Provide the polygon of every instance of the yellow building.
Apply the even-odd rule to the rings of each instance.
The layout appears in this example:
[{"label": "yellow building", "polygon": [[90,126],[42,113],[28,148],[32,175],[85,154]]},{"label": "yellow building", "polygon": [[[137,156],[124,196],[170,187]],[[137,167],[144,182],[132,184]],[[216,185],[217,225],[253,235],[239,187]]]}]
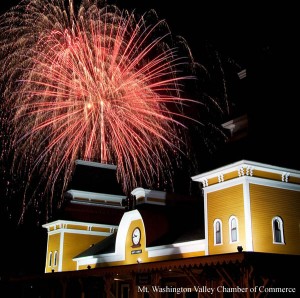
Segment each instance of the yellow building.
[{"label": "yellow building", "polygon": [[[163,206],[167,206],[166,193],[138,188],[131,191],[137,209],[125,211],[119,225],[108,225],[104,222],[100,224],[59,220],[43,225],[48,231],[48,245],[45,272],[78,270],[101,267],[153,262],[181,258],[195,257],[236,252],[238,248],[247,252],[256,252],[300,255],[300,235],[299,230],[300,198],[300,172],[292,170],[254,162],[243,160],[215,170],[192,177],[193,180],[202,184],[204,197],[204,214],[199,214],[199,218],[204,215],[205,223],[205,233],[203,239],[200,235],[194,234],[192,240],[153,246],[147,246],[146,241],[147,236],[142,215],[138,210],[140,206],[148,204]],[[105,194],[97,194],[74,190],[69,190],[72,200],[87,204],[93,203],[104,206],[117,206],[121,208],[124,197]]]},{"label": "yellow building", "polygon": [[[74,298],[101,297],[139,298],[158,297],[180,297],[184,298],[205,297],[273,297],[290,294],[296,297],[300,290],[297,286],[298,278],[289,268],[300,264],[300,171],[246,160],[242,160],[190,178],[202,189],[202,197],[184,197],[160,191],[137,188],[132,191],[129,199],[119,193],[111,194],[71,188],[67,193],[70,202],[66,205],[65,214],[73,215],[42,225],[47,229],[48,237],[44,277],[33,277],[18,281],[24,294],[29,284],[34,288],[38,288],[38,293],[47,293],[47,297],[70,297]],[[101,169],[103,165],[78,161],[79,165]],[[105,165],[106,170],[114,172],[115,168]]]},{"label": "yellow building", "polygon": [[300,255],[300,235],[299,231],[300,215],[300,172],[294,170],[243,160],[191,178],[195,181],[200,182],[203,186],[205,213],[206,254],[211,255],[232,252],[239,246],[245,251],[296,255]]},{"label": "yellow building", "polygon": [[[201,238],[201,233],[195,233],[189,241],[167,243],[161,240],[161,245],[151,246],[147,246],[147,243],[155,241],[160,237],[165,237],[174,225],[172,224],[164,228],[160,226],[161,230],[154,233],[149,232],[150,241],[146,242],[147,236],[145,224],[141,213],[147,217],[152,216],[147,220],[152,230],[154,217],[162,225],[171,218],[166,216],[166,208],[173,211],[176,209],[168,207],[168,202],[176,200],[176,197],[168,198],[165,192],[149,190],[138,188],[132,191],[136,208],[142,209],[127,210],[122,204],[124,197],[120,196],[97,194],[73,190],[67,192],[72,195],[71,203],[80,201],[81,206],[88,205],[92,205],[96,208],[117,208],[122,210],[123,214],[118,226],[115,225],[99,224],[88,222],[82,222],[66,220],[58,220],[42,225],[48,232],[48,242],[47,247],[45,273],[89,269],[110,266],[118,266],[132,264],[154,262],[158,261],[199,256],[205,255],[205,240]],[[164,210],[159,214],[152,210],[149,212],[149,206]],[[189,203],[196,201],[190,199]],[[193,209],[196,204],[192,204]],[[201,213],[197,215],[203,217]],[[194,229],[194,224],[190,227]]]},{"label": "yellow building", "polygon": [[[53,273],[48,276],[64,285],[60,292],[65,297],[74,297],[79,290],[81,297],[162,297],[171,297],[177,290],[179,297],[205,297],[209,294],[216,297],[241,297],[271,296],[270,291],[282,291],[282,285],[288,285],[287,291],[296,291],[294,280],[288,272],[288,263],[298,264],[300,259],[300,171],[244,160],[222,167],[190,178],[199,185],[203,195],[198,198],[176,196],[160,191],[137,188],[131,192],[131,197],[127,198],[120,194],[103,193],[72,189],[68,191],[71,206],[77,206],[79,212],[84,212],[84,208],[89,207],[98,215],[98,222],[60,219],[43,225],[48,231],[48,241],[45,264],[45,273]],[[88,293],[83,281],[93,279],[94,294]],[[85,163],[86,166],[101,168],[101,164]],[[64,278],[71,275],[76,280],[71,283]],[[112,215],[104,216],[113,211]]]}]

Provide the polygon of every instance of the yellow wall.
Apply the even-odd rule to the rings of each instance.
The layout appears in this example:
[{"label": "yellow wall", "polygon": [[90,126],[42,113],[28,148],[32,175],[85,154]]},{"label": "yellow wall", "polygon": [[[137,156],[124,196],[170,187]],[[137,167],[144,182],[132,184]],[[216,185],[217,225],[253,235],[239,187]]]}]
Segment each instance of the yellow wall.
[{"label": "yellow wall", "polygon": [[[296,191],[249,183],[251,227],[246,225],[245,218],[243,184],[250,180],[243,180],[240,184],[209,192],[206,194],[207,198],[207,247],[209,255],[237,252],[237,246],[241,246],[246,247],[246,230],[252,231],[253,251],[286,254],[300,254],[300,192]],[[122,240],[117,244],[119,248],[125,248],[125,257],[123,249],[120,258],[115,258],[116,262],[107,262],[107,260],[98,264],[91,264],[90,268],[108,266],[118,266],[130,264],[136,264],[141,257],[141,263],[152,262],[170,259],[192,257],[205,255],[205,251],[200,250],[179,254],[178,250],[168,254],[160,254],[155,251],[154,257],[149,258],[146,246],[146,237],[144,224],[141,217],[135,215],[130,221],[125,221],[124,230]],[[86,226],[79,228],[75,225],[68,225],[68,228],[74,228],[73,233],[67,230],[61,231],[64,235],[63,240],[63,256],[62,271],[76,270],[76,263],[72,259],[87,249],[92,245],[104,239],[105,236],[90,235],[91,231],[88,230]],[[284,228],[285,244],[273,244],[272,219],[277,216],[283,218]],[[46,264],[46,272],[57,271],[58,267],[48,267],[49,255],[50,250],[54,253],[60,250],[60,230],[57,234],[49,235],[48,250]],[[229,220],[231,216],[235,216],[238,221],[238,241],[230,244],[229,227]],[[222,220],[222,244],[218,245],[214,245],[214,222],[216,218]],[[132,233],[135,227],[139,228],[141,232],[141,237],[140,246],[133,248],[132,237]],[[256,171],[256,177],[270,178],[279,181],[282,177],[277,173],[265,174],[264,172]],[[225,179],[235,179],[233,173],[228,173]],[[92,230],[102,231],[107,228],[98,227]],[[87,264],[80,266],[79,270],[88,268]],[[212,181],[216,183],[216,176]],[[87,230],[85,235],[82,230]],[[248,237],[249,242],[252,237]]]},{"label": "yellow wall", "polygon": [[[77,255],[81,253],[87,249],[93,244],[95,244],[105,238],[105,236],[101,236],[84,234],[80,234],[64,232],[63,238],[64,244],[63,242],[62,261],[62,271],[76,270],[76,263],[72,259]],[[60,250],[60,241],[62,232],[58,232],[58,233],[50,235],[48,239],[48,248],[47,255],[45,272],[50,272],[53,270],[57,272],[59,268],[58,269],[58,264],[61,260],[59,259],[61,251]],[[54,254],[56,250],[58,253],[58,261],[56,266],[54,266]],[[53,254],[52,260],[53,259],[51,268],[49,265],[49,255],[51,251]]]},{"label": "yellow wall", "polygon": [[[300,254],[300,195],[299,191],[290,190],[254,184],[250,183],[249,185],[251,218],[252,222],[252,231],[253,251],[286,254]],[[208,254],[219,254],[237,251],[237,245],[245,246],[245,228],[244,213],[243,184],[224,189],[211,192],[207,194],[207,208],[208,212],[207,216],[208,224]],[[285,244],[273,244],[272,219],[277,216],[281,217],[284,225],[284,236]],[[237,243],[229,244],[229,226],[228,221],[231,215],[238,217],[238,232],[239,238]],[[214,234],[213,223],[218,217],[222,222],[222,230],[223,244],[219,245],[214,245]]]},{"label": "yellow wall", "polygon": [[[60,242],[60,234],[52,234],[54,235],[49,235],[48,240],[48,248],[46,260],[46,265],[45,272],[51,272],[52,270],[57,271],[58,271],[58,265],[54,266],[54,254],[56,250],[58,253],[58,262],[59,260]],[[52,253],[52,265],[50,268],[49,263],[49,258],[51,251]]]},{"label": "yellow wall", "polygon": [[72,259],[79,254],[86,250],[92,245],[97,243],[105,238],[104,236],[91,235],[85,234],[79,234],[69,233],[65,232],[64,238],[63,255],[63,260],[62,271],[76,270],[76,263]]},{"label": "yellow wall", "polygon": [[[300,193],[296,191],[276,188],[265,186],[250,184],[251,208],[252,220],[254,251],[259,252],[266,252],[286,254],[300,254]],[[285,245],[279,244],[273,244],[272,224],[272,220],[275,216],[279,216],[283,219],[284,227]]]},{"label": "yellow wall", "polygon": [[[208,212],[207,216],[208,222],[208,252],[211,256],[211,254],[218,254],[232,252],[236,252],[238,245],[245,246],[245,233],[244,210],[243,189],[243,185],[239,184],[228,188],[211,192],[207,194],[207,208]],[[238,220],[238,242],[230,243],[229,230],[229,218],[232,216],[236,216]],[[222,222],[222,234],[223,244],[219,245],[214,245],[214,227],[213,227],[215,219],[220,219]]]}]

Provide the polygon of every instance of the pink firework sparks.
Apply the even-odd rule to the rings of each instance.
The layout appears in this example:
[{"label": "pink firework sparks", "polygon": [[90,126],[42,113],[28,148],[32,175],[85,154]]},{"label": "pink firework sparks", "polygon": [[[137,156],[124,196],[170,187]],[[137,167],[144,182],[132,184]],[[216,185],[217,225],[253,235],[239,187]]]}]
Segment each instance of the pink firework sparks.
[{"label": "pink firework sparks", "polygon": [[102,5],[96,0],[82,1],[76,14],[72,0],[66,5],[61,0],[49,0],[46,6],[43,0],[30,1],[26,0],[1,17],[1,47],[3,51],[1,58],[1,66],[3,70],[2,81],[6,83],[3,93],[5,104],[11,108],[13,128],[11,147],[14,151],[19,167],[28,167],[30,174],[37,170],[44,176],[48,187],[52,192],[59,175],[63,175],[66,186],[76,159],[92,160],[104,163],[112,163],[117,165],[117,174],[125,193],[145,181],[150,187],[155,178],[166,173],[174,157],[181,149],[182,142],[178,133],[184,126],[180,120],[186,118],[180,111],[180,106],[188,104],[189,100],[181,97],[181,87],[184,80],[193,78],[180,73],[181,67],[185,67],[188,61],[178,55],[178,48],[168,45],[171,39],[167,24],[163,21],[148,22],[146,14],[137,20],[135,14],[112,6]]}]

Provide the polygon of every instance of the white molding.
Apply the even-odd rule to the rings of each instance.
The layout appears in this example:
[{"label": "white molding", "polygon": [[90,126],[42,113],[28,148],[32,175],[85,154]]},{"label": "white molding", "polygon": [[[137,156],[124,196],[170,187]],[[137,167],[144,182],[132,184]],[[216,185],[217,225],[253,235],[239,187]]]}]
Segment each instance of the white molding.
[{"label": "white molding", "polygon": [[79,160],[75,160],[75,165],[79,164],[80,165],[91,166],[101,168],[116,170],[117,168],[117,166],[112,164],[108,164],[96,162],[80,160],[78,159]]},{"label": "white molding", "polygon": [[213,192],[219,190],[225,189],[226,188],[244,183],[244,181],[248,181],[249,183],[254,184],[273,187],[276,188],[291,190],[300,191],[300,185],[288,183],[277,180],[277,181],[264,178],[255,177],[247,176],[243,176],[233,179],[224,181],[224,182],[216,184],[214,184],[203,189],[204,192],[207,193]]},{"label": "white molding", "polygon": [[109,200],[117,202],[127,197],[124,195],[117,195],[102,193],[91,192],[78,190],[72,189],[71,189],[66,192],[69,194],[75,199],[76,198],[82,198],[98,200],[105,200],[109,199]]},{"label": "white molding", "polygon": [[205,252],[206,245],[204,239],[200,239],[202,240],[197,240],[191,241],[172,244],[159,246],[149,247],[145,249],[148,251],[148,258],[152,258],[169,255],[173,255],[186,253],[199,252]]},{"label": "white molding", "polygon": [[64,251],[63,249],[64,245],[64,232],[62,232],[60,236],[60,244],[59,253],[58,268],[58,272],[61,272],[62,270],[63,255]]},{"label": "white molding", "polygon": [[[207,193],[205,190],[204,195],[204,225],[205,233],[204,237],[205,245],[205,255],[207,255],[209,254],[208,239],[208,218],[207,201]],[[223,238],[223,235],[222,236]]]},{"label": "white molding", "polygon": [[[136,200],[140,200],[138,199],[142,198],[144,199],[143,203],[145,203],[155,205],[166,205],[166,192],[162,191],[152,190],[146,189],[139,187],[140,188],[136,188],[130,193],[136,197]],[[155,199],[160,201],[154,201],[151,199]]]},{"label": "white molding", "polygon": [[253,170],[265,171],[266,172],[273,173],[281,175],[288,172],[289,176],[293,176],[299,178],[300,178],[300,171],[283,167],[275,166],[267,164],[261,163],[246,160],[242,160],[237,162],[203,173],[190,177],[194,181],[201,182],[205,185],[204,180],[208,180],[212,178],[217,177],[221,174],[226,174],[237,170],[240,174],[241,169],[245,169],[244,174],[249,176]]},{"label": "white molding", "polygon": [[[118,229],[118,225],[99,224],[88,222],[73,221],[67,220],[55,220],[57,221],[50,222],[42,225],[42,227],[47,229],[49,233],[50,232],[58,231],[67,230],[77,230],[75,229],[64,228],[64,225],[69,226],[67,225],[78,226],[86,226],[87,228],[86,232],[87,231],[89,231],[89,227],[102,228],[111,229],[109,230],[114,230]],[[59,229],[56,229],[56,226],[60,226]],[[52,228],[54,228],[54,230],[52,231],[49,230]]]},{"label": "white molding", "polygon": [[249,186],[249,182],[246,180],[243,185],[244,201],[244,208],[245,228],[245,236],[246,246],[244,249],[244,250],[249,251],[253,251],[253,236],[252,231],[253,233],[252,226],[252,221],[251,208],[250,193]]}]

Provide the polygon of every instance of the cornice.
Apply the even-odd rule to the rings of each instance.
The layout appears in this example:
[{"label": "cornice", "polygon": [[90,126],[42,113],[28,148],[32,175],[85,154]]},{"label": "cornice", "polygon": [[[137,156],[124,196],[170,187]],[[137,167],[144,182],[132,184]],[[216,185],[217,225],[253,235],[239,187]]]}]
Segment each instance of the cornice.
[{"label": "cornice", "polygon": [[202,187],[206,187],[245,176],[266,179],[288,183],[296,184],[300,185],[300,171],[292,169],[261,163],[246,160],[242,160],[210,171],[191,177],[192,180],[198,182],[202,183]]}]

